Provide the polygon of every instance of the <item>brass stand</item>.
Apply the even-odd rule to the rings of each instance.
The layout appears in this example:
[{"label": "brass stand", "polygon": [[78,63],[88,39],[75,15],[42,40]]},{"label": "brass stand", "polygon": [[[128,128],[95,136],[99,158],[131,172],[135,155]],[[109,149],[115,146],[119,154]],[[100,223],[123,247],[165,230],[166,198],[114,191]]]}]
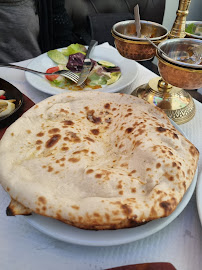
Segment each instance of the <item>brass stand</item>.
[{"label": "brass stand", "polygon": [[175,87],[169,84],[168,84],[159,77],[155,77],[154,79],[150,80],[148,84],[142,85],[135,89],[131,94],[138,97],[143,99],[163,109],[168,116],[170,118],[178,124],[182,124],[188,122],[194,117],[195,113],[195,105],[191,96],[181,88]]},{"label": "brass stand", "polygon": [[185,32],[186,16],[188,15],[189,11],[188,11],[191,1],[192,0],[180,0],[179,3],[178,9],[176,14],[177,14],[176,18],[169,35],[169,38],[184,38],[186,34]]}]

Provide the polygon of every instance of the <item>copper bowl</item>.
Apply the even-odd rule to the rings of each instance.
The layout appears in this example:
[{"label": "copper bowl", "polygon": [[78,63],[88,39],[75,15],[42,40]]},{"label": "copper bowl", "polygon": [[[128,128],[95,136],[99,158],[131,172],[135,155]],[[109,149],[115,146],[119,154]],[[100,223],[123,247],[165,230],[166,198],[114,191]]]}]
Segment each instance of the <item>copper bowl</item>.
[{"label": "copper bowl", "polygon": [[202,68],[200,69],[189,68],[184,66],[177,65],[170,62],[161,57],[159,53],[157,51],[158,65],[158,69],[161,76],[166,82],[174,86],[185,89],[189,90],[201,88],[202,86]]},{"label": "copper bowl", "polygon": [[136,35],[136,28],[134,20],[130,20],[126,21],[122,21],[115,24],[112,28],[112,35],[115,40],[115,45],[120,54],[125,57],[131,59],[135,60],[140,61],[148,60],[154,57],[156,53],[156,49],[143,37],[145,36],[149,37],[157,46],[161,42],[167,39],[168,34],[168,30],[163,26],[157,23],[148,21],[140,20],[141,26],[141,36],[139,39]]},{"label": "copper bowl", "polygon": [[[169,39],[162,42],[158,45],[159,50],[158,51],[159,56],[169,62],[171,62],[176,65],[183,66],[187,68],[200,69],[202,69],[202,40],[198,39],[188,38],[175,38],[173,39]],[[161,51],[165,52],[165,54],[164,55]]]},{"label": "copper bowl", "polygon": [[138,38],[136,34],[136,29],[135,20],[124,20],[126,21],[121,21],[113,25],[112,30],[114,34],[122,38],[131,40],[140,41],[145,41],[147,40],[143,37],[146,36],[148,37],[153,41],[165,38],[168,34],[168,32],[167,28],[166,28],[160,24],[154,22],[142,20],[140,20],[141,28],[141,37]]},{"label": "copper bowl", "polygon": [[[115,34],[112,29],[112,36],[114,37],[115,41],[115,45],[118,51],[123,57],[134,60],[138,61],[142,61],[152,59],[156,54],[156,48],[146,40],[142,41],[138,40],[137,41],[133,40],[130,40],[122,38],[116,35]],[[167,39],[167,37],[160,40],[152,41],[157,45],[161,42]]]}]

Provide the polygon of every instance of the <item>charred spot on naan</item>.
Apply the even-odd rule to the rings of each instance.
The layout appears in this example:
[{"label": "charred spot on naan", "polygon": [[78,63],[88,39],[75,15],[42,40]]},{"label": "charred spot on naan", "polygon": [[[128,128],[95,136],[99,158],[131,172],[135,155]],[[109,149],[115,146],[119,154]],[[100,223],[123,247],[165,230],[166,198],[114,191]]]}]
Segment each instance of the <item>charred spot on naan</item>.
[{"label": "charred spot on naan", "polygon": [[74,132],[66,132],[65,136],[66,135],[63,139],[65,141],[67,141],[75,143],[80,143],[81,141],[80,137]]},{"label": "charred spot on naan", "polygon": [[52,135],[50,139],[45,143],[45,147],[47,148],[51,148],[52,147],[56,144],[57,144],[60,139],[61,139],[61,135],[59,134],[56,134]]},{"label": "charred spot on naan", "polygon": [[63,128],[67,128],[69,126],[73,126],[74,124],[75,123],[71,120],[64,120],[63,122],[62,120]]},{"label": "charred spot on naan", "polygon": [[95,115],[95,111],[94,110],[90,110],[88,111],[87,112],[87,116],[86,116],[89,121],[95,124],[100,124],[102,121],[101,117],[96,117]]},{"label": "charred spot on naan", "polygon": [[44,196],[40,196],[39,198],[38,196],[38,201],[39,205],[42,204],[44,204],[44,206],[47,202],[46,198]]},{"label": "charred spot on naan", "polygon": [[63,109],[60,109],[61,114],[62,113],[69,114],[69,111],[62,108]]},{"label": "charred spot on naan", "polygon": [[83,153],[86,154],[90,151],[87,149],[82,149],[77,151],[76,151],[72,153],[74,155]]},{"label": "charred spot on naan", "polygon": [[167,129],[160,126],[156,128],[157,132],[162,133],[167,131]]},{"label": "charred spot on naan", "polygon": [[80,158],[69,158],[68,161],[74,163],[76,163],[80,161]]},{"label": "charred spot on naan", "polygon": [[36,143],[38,145],[42,144],[43,142],[41,140],[37,140]]},{"label": "charred spot on naan", "polygon": [[[35,211],[36,213],[44,216],[47,216],[46,212],[48,208],[48,206],[47,199],[43,196],[39,196],[36,201],[35,204],[35,209],[36,207]],[[49,207],[50,209],[50,206]]]},{"label": "charred spot on naan", "polygon": [[122,228],[126,228],[135,227],[145,224],[147,222],[140,222],[136,221],[137,216],[133,215],[129,218],[123,219],[119,217],[120,213],[120,212],[124,211],[122,208],[122,211],[114,210],[111,216],[107,213],[106,213],[102,216],[99,212],[95,212],[92,214],[87,213],[83,216],[78,216],[78,218],[76,218],[72,213],[68,213],[71,218],[71,220],[66,220],[62,219],[61,215],[57,215],[57,219],[67,224],[78,227],[78,228],[90,230],[114,230]]},{"label": "charred spot on naan", "polygon": [[7,217],[8,216],[25,215],[31,215],[32,211],[32,210],[26,207],[22,204],[11,198],[11,201],[9,205],[6,210]]},{"label": "charred spot on naan", "polygon": [[179,140],[179,136],[176,132],[176,130],[171,127],[172,128],[167,128],[160,126],[159,125],[156,129],[157,133],[157,135],[164,134],[164,136],[166,136],[172,139],[174,143],[174,140]]},{"label": "charred spot on naan", "polygon": [[110,103],[106,103],[104,106],[105,109],[110,109]]},{"label": "charred spot on naan", "polygon": [[170,200],[166,201],[161,201],[159,204],[162,209],[163,209],[164,213],[164,217],[165,217],[171,214],[175,209],[177,205],[177,202],[175,198],[171,198]]},{"label": "charred spot on naan", "polygon": [[92,169],[88,169],[86,172],[86,174],[94,173],[92,172],[95,170]]},{"label": "charred spot on naan", "polygon": [[83,138],[91,142],[95,142],[95,140],[87,136],[86,136]]},{"label": "charred spot on naan", "polygon": [[127,132],[127,134],[132,132],[134,129],[135,128],[130,127],[126,129],[125,132],[126,134]]},{"label": "charred spot on naan", "polygon": [[58,128],[53,128],[47,131],[49,132],[47,133],[52,134],[59,133],[60,131],[60,129]]},{"label": "charred spot on naan", "polygon": [[189,151],[193,157],[197,156],[199,153],[198,149],[192,145],[191,145],[189,149]]},{"label": "charred spot on naan", "polygon": [[92,129],[90,130],[93,135],[99,135],[100,132],[99,129]]},{"label": "charred spot on naan", "polygon": [[40,132],[36,134],[36,136],[40,137],[44,136],[44,132]]}]

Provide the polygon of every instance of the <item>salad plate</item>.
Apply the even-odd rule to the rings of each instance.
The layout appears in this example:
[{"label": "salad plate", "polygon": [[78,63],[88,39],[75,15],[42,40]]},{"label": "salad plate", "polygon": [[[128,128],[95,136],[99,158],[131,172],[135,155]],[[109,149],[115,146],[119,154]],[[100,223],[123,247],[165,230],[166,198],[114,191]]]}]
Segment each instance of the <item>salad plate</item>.
[{"label": "salad plate", "polygon": [[187,37],[191,38],[202,39],[202,21],[186,21],[185,30]]},{"label": "salad plate", "polygon": [[[116,49],[112,48],[105,47],[101,45],[97,45],[91,53],[90,58],[96,61],[107,61],[112,63],[120,68],[121,72],[121,76],[118,81],[112,84],[104,86],[101,88],[92,91],[100,91],[113,93],[114,92],[120,92],[129,93],[132,89],[132,85],[137,77],[138,73],[137,63],[133,60],[127,59],[121,56]],[[45,93],[53,95],[65,92],[73,91],[72,90],[64,89],[58,87],[52,86],[48,80],[44,76],[30,73],[26,72],[25,75],[27,81],[35,88]],[[49,58],[48,54],[44,53],[33,60],[29,63],[28,68],[33,69],[44,72],[48,69],[52,67],[57,66],[57,64]],[[62,47],[61,49],[57,49],[62,52]]]},{"label": "salad plate", "polygon": [[[43,233],[52,237],[59,240],[69,243],[88,246],[110,246],[124,244],[139,240],[149,236],[159,231],[165,227],[170,223],[181,213],[188,203],[191,198],[196,186],[197,176],[198,170],[197,170],[190,186],[184,196],[182,200],[177,207],[174,212],[167,217],[151,221],[143,225],[137,227],[131,228],[112,230],[102,230],[98,231],[92,230],[85,230],[74,227],[59,221],[55,219],[35,214],[28,216],[23,217],[29,224]],[[171,121],[174,126],[185,136],[181,129],[172,121]]]}]

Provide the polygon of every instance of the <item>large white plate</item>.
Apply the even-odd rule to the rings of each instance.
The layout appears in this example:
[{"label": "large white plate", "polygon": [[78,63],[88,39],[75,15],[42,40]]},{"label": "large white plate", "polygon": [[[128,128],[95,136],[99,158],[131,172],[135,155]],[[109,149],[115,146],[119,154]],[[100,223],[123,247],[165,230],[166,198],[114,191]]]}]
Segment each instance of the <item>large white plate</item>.
[{"label": "large white plate", "polygon": [[197,205],[199,216],[199,217],[202,225],[202,172],[201,172],[198,178],[197,184],[196,195]]},{"label": "large white plate", "polygon": [[[109,85],[97,90],[92,91],[115,92],[119,92],[123,90],[127,93],[128,88],[129,88],[136,78],[138,73],[137,64],[135,61],[127,59],[121,56],[118,51],[112,48],[105,48],[100,45],[95,47],[91,54],[91,58],[95,60],[105,60],[111,62],[120,67],[122,75],[120,79],[116,83]],[[32,86],[41,91],[52,95],[72,91],[70,90],[66,90],[56,87],[51,86],[49,82],[43,75],[39,75],[27,72],[25,72],[25,76],[27,80]],[[33,60],[29,63],[28,68],[44,72],[49,68],[57,65],[47,56],[47,53],[44,53]]]},{"label": "large white plate", "polygon": [[[188,203],[191,198],[194,191],[196,185],[198,169],[195,174],[194,178],[189,188],[185,194],[182,200],[173,213],[167,217],[152,221],[144,225],[138,227],[126,229],[112,230],[97,231],[85,230],[74,227],[66,224],[54,219],[34,214],[25,217],[26,221],[34,227],[45,234],[62,241],[81,245],[94,246],[108,246],[124,244],[138,240],[144,238],[153,234],[167,226],[170,223],[181,213]],[[182,130],[172,121],[171,121],[174,126],[185,136]],[[202,180],[201,182],[201,188],[202,186]]]}]

